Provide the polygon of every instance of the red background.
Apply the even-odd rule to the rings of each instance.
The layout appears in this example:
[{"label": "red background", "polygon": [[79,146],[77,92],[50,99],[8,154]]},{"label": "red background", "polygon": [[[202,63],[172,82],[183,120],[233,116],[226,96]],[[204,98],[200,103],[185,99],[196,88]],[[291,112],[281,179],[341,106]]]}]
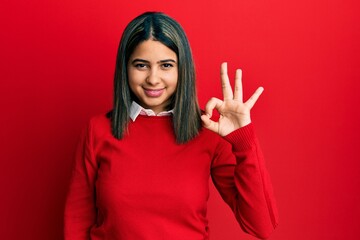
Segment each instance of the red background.
[{"label": "red background", "polygon": [[[237,68],[243,68],[244,93],[248,97],[260,84],[266,89],[253,111],[253,117],[272,178],[280,214],[280,225],[270,239],[284,240],[325,239],[355,239],[359,237],[360,199],[359,127],[360,121],[359,99],[360,83],[360,4],[354,0],[313,0],[291,1],[282,0],[162,1],[140,1],[48,0],[16,1],[4,0],[0,11],[1,53],[0,132],[1,136],[0,201],[0,239],[62,239],[62,217],[64,201],[71,168],[72,158],[80,130],[91,116],[107,111],[111,108],[113,74],[118,41],[125,26],[133,17],[147,10],[164,11],[179,21],[186,30],[192,46],[197,68],[198,90],[201,106],[212,96],[220,97],[219,66],[222,61],[228,61],[231,73]],[[228,208],[213,188],[208,208],[212,240],[253,239],[241,232]]]}]

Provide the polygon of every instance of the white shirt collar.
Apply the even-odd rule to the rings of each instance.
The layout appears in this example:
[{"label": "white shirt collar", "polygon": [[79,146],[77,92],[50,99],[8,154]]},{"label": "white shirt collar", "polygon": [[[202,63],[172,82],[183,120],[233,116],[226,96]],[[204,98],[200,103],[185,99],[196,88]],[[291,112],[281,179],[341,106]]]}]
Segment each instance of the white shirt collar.
[{"label": "white shirt collar", "polygon": [[149,109],[145,109],[139,105],[139,104],[134,101],[133,101],[130,108],[130,112],[129,114],[132,121],[135,121],[136,119],[139,115],[156,116],[166,116],[171,115],[175,112],[173,110],[160,112],[161,113],[156,114],[153,110]]}]

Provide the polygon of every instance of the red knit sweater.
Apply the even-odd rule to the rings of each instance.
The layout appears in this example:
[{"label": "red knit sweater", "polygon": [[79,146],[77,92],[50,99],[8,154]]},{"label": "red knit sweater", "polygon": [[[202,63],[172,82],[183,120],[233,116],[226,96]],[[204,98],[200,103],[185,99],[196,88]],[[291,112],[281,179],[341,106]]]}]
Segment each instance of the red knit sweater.
[{"label": "red knit sweater", "polygon": [[202,129],[197,137],[186,144],[176,144],[170,116],[157,117],[139,116],[136,121],[129,124],[129,134],[119,141],[111,135],[110,120],[103,115],[92,118],[82,136],[76,155],[75,164],[65,209],[65,240],[109,239],[120,240],[201,240],[208,239],[207,202],[209,194],[208,183],[210,176],[225,202],[230,206],[243,230],[260,238],[266,238],[277,224],[277,213],[271,185],[260,149],[251,124],[235,131],[223,138],[208,130]]}]

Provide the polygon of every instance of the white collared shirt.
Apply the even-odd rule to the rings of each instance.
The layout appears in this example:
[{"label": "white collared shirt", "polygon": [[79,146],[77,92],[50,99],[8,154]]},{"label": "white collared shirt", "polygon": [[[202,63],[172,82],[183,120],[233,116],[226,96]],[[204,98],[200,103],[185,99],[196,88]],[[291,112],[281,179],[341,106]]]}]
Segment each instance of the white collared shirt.
[{"label": "white collared shirt", "polygon": [[153,110],[149,109],[145,109],[137,103],[134,101],[133,101],[130,108],[130,112],[129,114],[132,121],[135,121],[136,119],[139,115],[156,116],[166,116],[171,115],[175,112],[173,110],[160,112],[161,113],[156,114]]}]

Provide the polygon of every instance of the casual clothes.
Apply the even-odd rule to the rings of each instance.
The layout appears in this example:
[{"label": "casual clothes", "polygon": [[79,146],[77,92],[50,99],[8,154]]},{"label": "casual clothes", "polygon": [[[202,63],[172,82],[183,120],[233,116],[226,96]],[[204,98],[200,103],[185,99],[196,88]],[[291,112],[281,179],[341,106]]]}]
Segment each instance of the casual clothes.
[{"label": "casual clothes", "polygon": [[65,240],[109,239],[120,240],[200,240],[208,239],[207,203],[209,195],[209,180],[210,176],[225,202],[230,206],[244,231],[261,238],[267,237],[277,225],[278,217],[270,180],[264,165],[264,161],[252,124],[243,127],[222,138],[217,134],[203,128],[195,138],[185,144],[176,144],[171,115],[159,116],[147,116],[139,113],[135,121],[130,121],[128,132],[121,141],[111,135],[111,120],[104,115],[93,117],[82,135],[75,158],[75,163],[65,210]]}]

